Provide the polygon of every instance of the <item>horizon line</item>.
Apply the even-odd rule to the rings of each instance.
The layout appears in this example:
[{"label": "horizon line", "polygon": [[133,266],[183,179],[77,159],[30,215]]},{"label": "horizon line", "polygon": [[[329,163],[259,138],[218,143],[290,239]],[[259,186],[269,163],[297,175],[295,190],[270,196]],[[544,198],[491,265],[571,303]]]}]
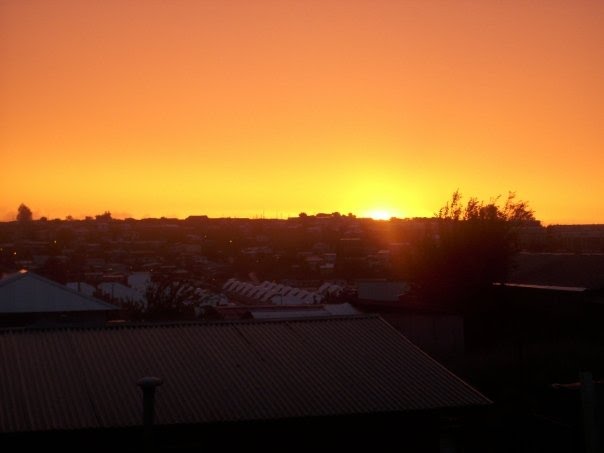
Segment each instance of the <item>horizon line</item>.
[{"label": "horizon line", "polygon": [[[145,217],[128,217],[122,216],[96,219],[100,216],[104,214],[98,214],[94,216],[89,216],[66,218],[49,218],[45,216],[40,216],[31,220],[33,222],[84,222],[123,221],[167,220],[176,221],[186,221],[191,218],[198,218],[210,220],[280,220],[284,221],[302,218],[299,214],[285,217],[266,217],[265,215],[247,216],[212,216],[204,214],[191,214],[186,217],[153,216]],[[311,218],[319,216],[324,217],[339,217],[333,214],[338,214],[342,218],[350,218],[360,220],[370,220],[378,222],[426,220],[437,220],[438,216],[413,216],[401,217],[393,216],[389,218],[374,218],[370,216],[363,216],[352,213],[343,214],[336,211],[331,212],[318,212],[310,214],[303,212],[307,217]],[[583,223],[575,222],[546,222],[536,219],[535,223],[542,227],[555,226],[604,226],[604,222],[587,222]],[[18,223],[17,218],[8,220],[0,220],[0,223]]]}]

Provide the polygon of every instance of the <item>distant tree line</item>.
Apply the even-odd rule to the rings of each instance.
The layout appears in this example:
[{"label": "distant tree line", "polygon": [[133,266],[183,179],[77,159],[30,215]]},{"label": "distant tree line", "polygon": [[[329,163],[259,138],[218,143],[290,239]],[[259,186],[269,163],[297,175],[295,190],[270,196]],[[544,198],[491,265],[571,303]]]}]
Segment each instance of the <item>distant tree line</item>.
[{"label": "distant tree line", "polygon": [[[21,223],[25,223],[33,221],[33,214],[31,210],[28,206],[21,202],[17,210],[16,220]],[[105,222],[113,220],[112,216],[110,211],[105,211],[104,213],[96,215],[94,218],[90,216],[86,216],[85,219],[89,221],[93,219],[97,221]],[[66,218],[67,221],[72,221],[74,220],[73,216],[69,215]],[[40,217],[40,221],[47,221],[48,219],[46,216]]]}]

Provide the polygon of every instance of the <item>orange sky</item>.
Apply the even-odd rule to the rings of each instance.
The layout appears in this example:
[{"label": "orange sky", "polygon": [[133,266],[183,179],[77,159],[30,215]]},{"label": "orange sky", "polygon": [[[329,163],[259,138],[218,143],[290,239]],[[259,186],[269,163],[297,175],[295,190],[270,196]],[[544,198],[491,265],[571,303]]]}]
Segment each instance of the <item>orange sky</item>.
[{"label": "orange sky", "polygon": [[581,1],[325,0],[102,0],[46,1],[0,0],[0,220],[12,219],[23,201],[39,216],[56,217],[94,215],[109,209],[115,216],[280,216],[323,211],[362,214],[381,209],[399,216],[430,216],[457,190],[486,199],[513,190],[530,203],[543,222],[604,223],[604,1]]}]

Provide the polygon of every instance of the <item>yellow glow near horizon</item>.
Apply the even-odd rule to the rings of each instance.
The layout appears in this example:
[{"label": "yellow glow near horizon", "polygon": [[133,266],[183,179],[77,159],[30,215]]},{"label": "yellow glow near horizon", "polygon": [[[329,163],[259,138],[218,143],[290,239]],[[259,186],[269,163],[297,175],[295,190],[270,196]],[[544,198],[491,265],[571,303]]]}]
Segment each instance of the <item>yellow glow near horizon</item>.
[{"label": "yellow glow near horizon", "polygon": [[383,209],[374,209],[376,210],[371,210],[366,213],[366,216],[371,218],[375,220],[388,220],[392,218],[393,216],[390,211]]},{"label": "yellow glow near horizon", "polygon": [[283,217],[335,211],[363,216],[373,210],[387,211],[390,216],[430,217],[456,191],[486,200],[511,190],[528,202],[543,222],[604,223],[604,127],[604,57],[604,2],[597,0],[522,2],[347,0],[300,1],[296,0],[181,0],[174,2],[105,0],[101,2],[74,0],[37,1],[5,0],[0,3],[0,151],[3,172],[0,181],[0,220],[14,220],[20,202],[29,206],[36,218],[96,215],[108,210],[117,218],[174,217],[203,214],[213,217]]}]

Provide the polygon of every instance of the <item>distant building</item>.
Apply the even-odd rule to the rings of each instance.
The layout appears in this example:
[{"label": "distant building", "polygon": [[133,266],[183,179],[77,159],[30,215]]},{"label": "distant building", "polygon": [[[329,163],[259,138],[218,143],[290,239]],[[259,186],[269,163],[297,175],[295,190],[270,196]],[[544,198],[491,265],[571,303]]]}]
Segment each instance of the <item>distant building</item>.
[{"label": "distant building", "polygon": [[127,276],[128,287],[129,286],[142,294],[144,294],[151,283],[151,272],[135,272]]},{"label": "distant building", "polygon": [[0,325],[7,326],[41,324],[70,323],[102,323],[109,319],[118,309],[117,307],[97,299],[81,294],[74,290],[30,272],[21,272],[0,280]]},{"label": "distant building", "polygon": [[98,289],[111,300],[120,301],[129,301],[144,305],[146,302],[146,298],[144,294],[138,290],[130,287],[118,282],[103,282],[98,285]]},{"label": "distant building", "polygon": [[191,215],[186,218],[185,221],[189,223],[204,223],[208,221],[208,216],[206,215]]},{"label": "distant building", "polygon": [[69,288],[78,292],[86,295],[92,298],[94,294],[97,290],[96,287],[85,282],[69,282],[65,285]]},{"label": "distant building", "polygon": [[242,282],[234,278],[231,278],[225,282],[222,288],[226,295],[231,298],[245,304],[264,304],[287,305],[317,304],[322,302],[327,292],[327,288],[337,285],[323,285],[316,291],[309,291],[287,285],[265,281],[259,284],[247,282]]}]

